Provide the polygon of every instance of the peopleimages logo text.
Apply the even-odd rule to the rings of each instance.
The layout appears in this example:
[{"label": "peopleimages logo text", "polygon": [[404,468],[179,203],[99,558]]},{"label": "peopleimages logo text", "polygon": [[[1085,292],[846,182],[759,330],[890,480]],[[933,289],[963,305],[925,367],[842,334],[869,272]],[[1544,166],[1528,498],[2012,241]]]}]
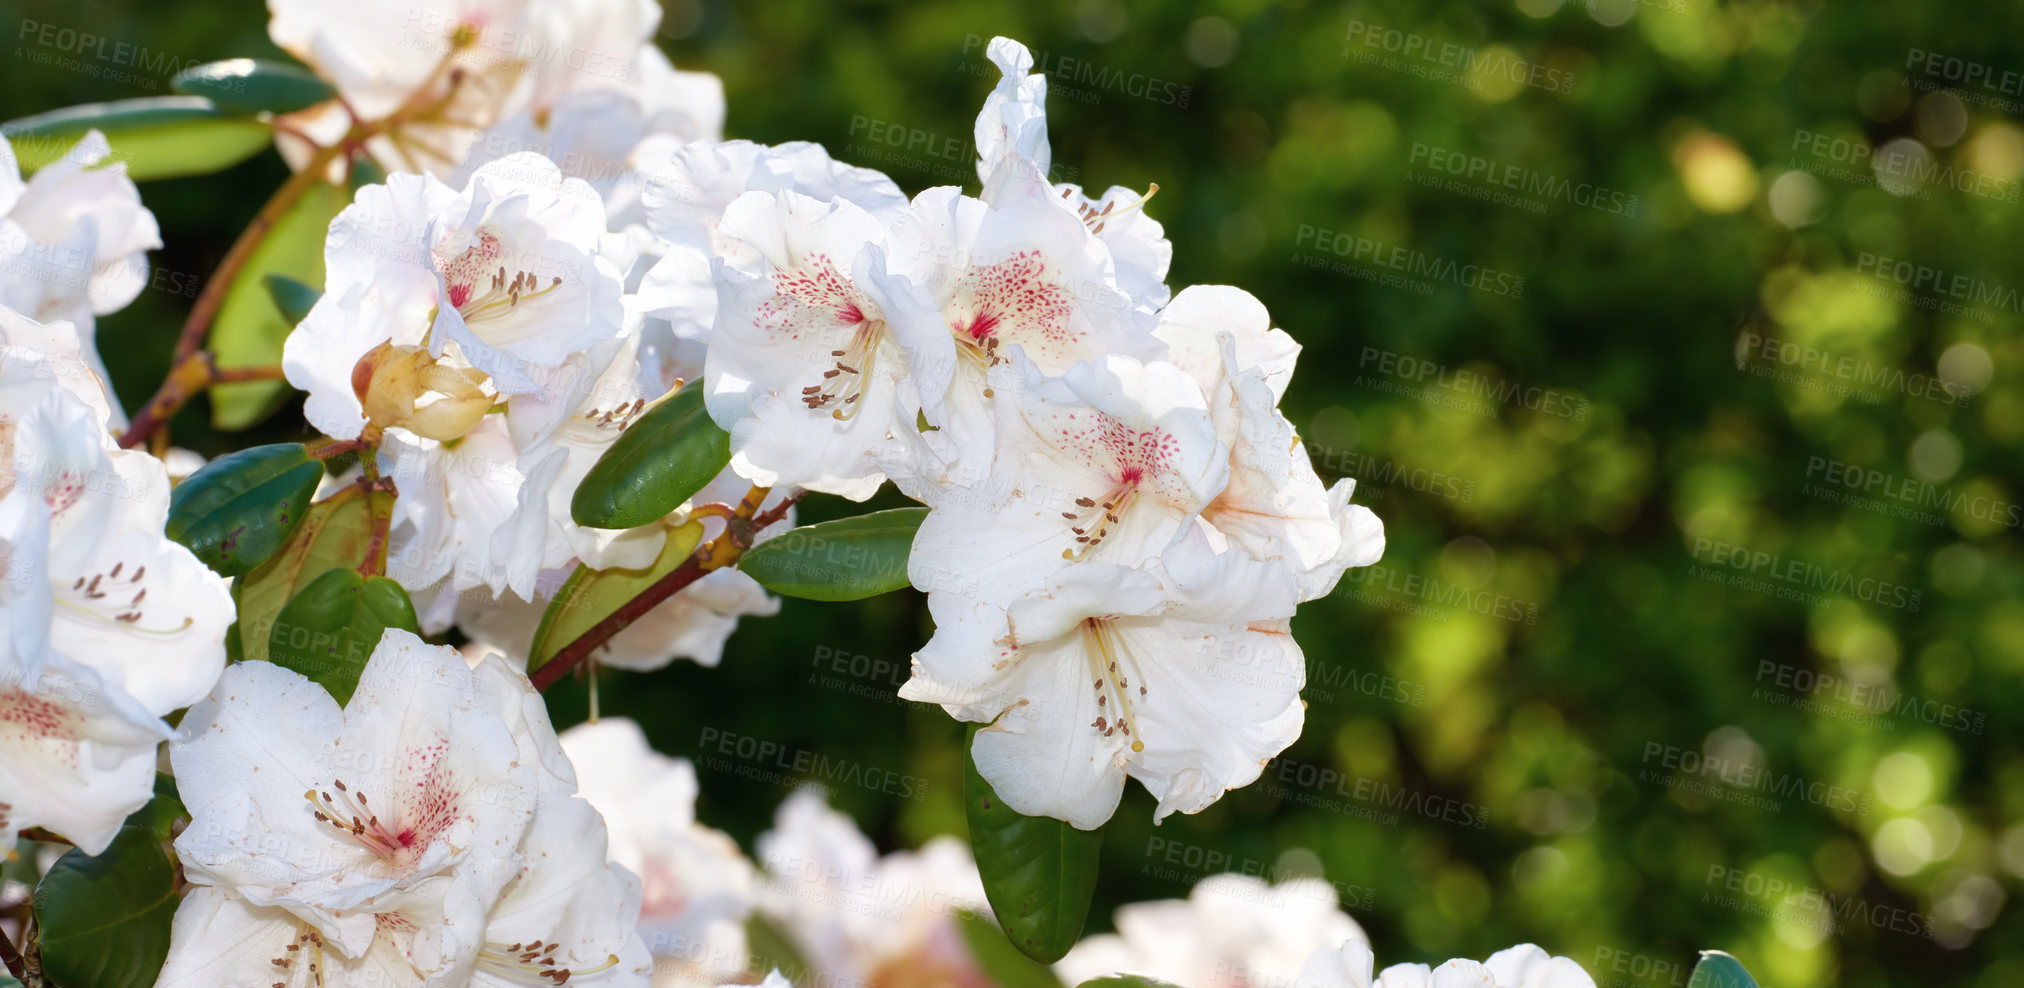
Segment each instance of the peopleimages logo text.
[{"label": "peopleimages logo text", "polygon": [[1640,196],[1587,182],[1576,182],[1519,165],[1497,161],[1486,157],[1415,142],[1409,154],[1409,164],[1421,166],[1433,172],[1544,199],[1596,209],[1614,215],[1636,216],[1640,202]]},{"label": "peopleimages logo text", "polygon": [[1468,264],[1400,245],[1388,244],[1349,234],[1301,223],[1296,234],[1296,246],[1310,246],[1354,261],[1420,278],[1428,278],[1515,299],[1523,297],[1525,277],[1475,264]]}]

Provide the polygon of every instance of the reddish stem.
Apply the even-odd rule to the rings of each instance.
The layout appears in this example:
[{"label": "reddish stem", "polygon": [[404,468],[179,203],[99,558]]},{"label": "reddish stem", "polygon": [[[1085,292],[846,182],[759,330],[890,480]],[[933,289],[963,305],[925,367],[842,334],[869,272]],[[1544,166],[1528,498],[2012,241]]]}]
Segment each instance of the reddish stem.
[{"label": "reddish stem", "polygon": [[769,489],[754,486],[727,520],[726,531],[710,542],[698,547],[691,557],[582,634],[529,676],[536,690],[544,690],[562,678],[623,629],[690,584],[713,571],[735,563],[755,542],[757,533],[780,521],[799,497],[798,492],[767,511],[757,512]]}]

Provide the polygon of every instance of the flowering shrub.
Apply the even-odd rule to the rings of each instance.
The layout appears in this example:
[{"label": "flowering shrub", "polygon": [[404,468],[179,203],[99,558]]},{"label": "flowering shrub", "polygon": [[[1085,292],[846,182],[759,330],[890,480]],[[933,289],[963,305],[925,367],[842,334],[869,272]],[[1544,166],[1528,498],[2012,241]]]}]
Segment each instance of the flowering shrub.
[{"label": "flowering shrub", "polygon": [[[1301,347],[1241,288],[1166,284],[1173,249],[1142,192],[1051,183],[1044,80],[1017,41],[988,44],[1001,78],[976,119],[978,194],[938,186],[909,199],[883,174],[833,161],[819,145],[722,141],[722,92],[711,77],[676,71],[650,43],[658,8],[628,1],[479,0],[399,16],[391,7],[273,0],[270,33],[301,65],[234,60],[185,71],[179,96],[76,108],[9,124],[0,194],[6,244],[28,258],[0,275],[0,533],[8,646],[0,655],[0,841],[73,846],[46,870],[10,971],[34,985],[96,986],[586,984],[1128,984],[1593,987],[1579,966],[1527,944],[1475,961],[1373,970],[1374,949],[1326,882],[1211,876],[1185,901],[1127,906],[1113,935],[1079,940],[1095,880],[1096,839],[1133,777],[1170,813],[1194,814],[1249,783],[1301,734],[1306,661],[1288,625],[1297,608],[1383,555],[1384,529],[1345,480],[1325,486],[1280,407]],[[601,663],[649,673],[679,657],[715,666],[739,617],[773,612],[777,594],[845,602],[913,587],[936,622],[897,693],[971,723],[967,844],[950,837],[887,856],[813,792],[790,797],[752,859],[697,819],[697,776],[619,718],[554,732],[540,690]],[[223,169],[272,141],[294,170],[197,296],[160,388],[127,421],[107,384],[91,320],[132,300],[160,237],[135,181]],[[219,406],[224,419],[249,426],[293,387],[318,439],[245,449],[193,467],[166,424],[198,392],[250,384],[268,398]],[[868,500],[888,484],[921,505],[796,528],[801,497]],[[273,247],[287,236],[322,243],[320,262],[291,268]],[[556,61],[498,41],[514,36],[596,56]]]}]

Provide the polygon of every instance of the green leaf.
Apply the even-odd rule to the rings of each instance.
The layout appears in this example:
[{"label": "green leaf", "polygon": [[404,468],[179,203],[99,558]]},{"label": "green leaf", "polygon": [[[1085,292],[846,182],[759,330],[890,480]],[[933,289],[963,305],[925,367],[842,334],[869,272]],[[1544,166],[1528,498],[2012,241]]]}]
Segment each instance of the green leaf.
[{"label": "green leaf", "polygon": [[[324,281],[324,243],[332,220],[350,200],[335,184],[318,183],[309,187],[289,209],[282,213],[251,254],[225,293],[207,343],[220,369],[279,365],[284,341],[301,317],[288,314],[269,278],[286,277],[305,290]],[[209,390],[213,426],[222,431],[237,431],[252,427],[276,411],[292,391],[283,379],[217,385]]]},{"label": "green leaf", "polygon": [[[1004,804],[976,768],[974,757],[966,754],[965,805],[971,843],[989,903],[1007,938],[1020,952],[1046,965],[1065,955],[1081,934],[1096,883],[1101,830],[1083,831],[1053,818],[1023,816]],[[966,751],[973,745],[976,728],[970,728]]]},{"label": "green leaf", "polygon": [[154,787],[155,796],[139,811],[129,818],[129,823],[139,822],[149,826],[158,841],[168,841],[173,831],[173,825],[177,819],[190,816],[181,802],[174,778],[158,770]]},{"label": "green leaf", "polygon": [[37,885],[33,900],[44,976],[63,988],[147,988],[153,984],[168,951],[170,923],[178,904],[173,866],[144,811],[127,821],[103,853],[94,857],[74,848],[64,854]]},{"label": "green leaf", "polygon": [[1119,974],[1089,980],[1082,983],[1075,988],[1183,988],[1173,983],[1141,975]]},{"label": "green leaf", "polygon": [[777,969],[793,984],[807,984],[813,973],[808,964],[784,933],[755,910],[746,921],[746,930],[750,970],[763,974]]},{"label": "green leaf", "polygon": [[221,576],[234,576],[248,572],[265,561],[283,545],[304,520],[307,505],[323,475],[323,464],[311,458],[301,444],[279,444],[247,448],[212,461],[173,489],[165,532],[168,537],[184,545]]},{"label": "green leaf", "polygon": [[175,92],[208,98],[224,112],[250,115],[262,112],[278,114],[292,113],[334,98],[336,93],[330,85],[300,66],[276,61],[237,58],[191,67],[176,75],[170,83]]},{"label": "green leaf", "polygon": [[322,291],[286,275],[269,272],[263,279],[276,308],[291,327],[299,323],[322,296]]},{"label": "green leaf", "polygon": [[234,583],[239,619],[238,623],[239,645],[244,660],[268,660],[271,632],[283,608],[304,587],[330,569],[358,570],[366,563],[368,553],[385,550],[373,542],[375,525],[388,522],[394,499],[383,494],[368,494],[353,485],[310,507],[302,526],[284,550]]},{"label": "green leaf", "polygon": [[272,134],[266,125],[220,112],[210,100],[195,96],[164,96],[74,106],[0,124],[0,131],[13,145],[24,175],[61,158],[86,133],[95,128],[106,136],[115,160],[126,162],[127,174],[136,181],[206,174],[223,170],[258,153],[270,143]]},{"label": "green leaf", "polygon": [[668,531],[662,552],[648,568],[632,570],[622,569],[591,570],[580,564],[560,588],[544,612],[529,649],[528,674],[537,671],[565,647],[687,560],[693,553],[704,531],[700,522],[692,521]]},{"label": "green leaf", "polygon": [[420,634],[417,617],[407,593],[394,581],[382,576],[367,577],[352,569],[328,569],[304,586],[279,612],[269,637],[268,660],[320,683],[341,706],[347,704],[372,653],[389,627]]},{"label": "green leaf", "polygon": [[771,591],[787,596],[824,601],[850,601],[908,587],[907,565],[912,539],[926,516],[926,508],[899,508],[801,527],[752,547],[737,566]]},{"label": "green leaf", "polygon": [[973,958],[992,983],[1000,988],[1061,988],[1061,982],[1046,965],[1039,963],[1017,950],[993,923],[977,915],[966,911],[958,914],[961,931]]},{"label": "green leaf", "polygon": [[647,524],[668,515],[718,475],[730,461],[729,435],[707,415],[701,380],[688,383],[673,396],[633,421],[590,469],[572,497],[572,518],[582,526],[622,530]]},{"label": "green leaf", "polygon": [[1717,950],[1704,950],[1690,978],[1688,988],[1758,988],[1758,984],[1740,962],[1730,954]]}]

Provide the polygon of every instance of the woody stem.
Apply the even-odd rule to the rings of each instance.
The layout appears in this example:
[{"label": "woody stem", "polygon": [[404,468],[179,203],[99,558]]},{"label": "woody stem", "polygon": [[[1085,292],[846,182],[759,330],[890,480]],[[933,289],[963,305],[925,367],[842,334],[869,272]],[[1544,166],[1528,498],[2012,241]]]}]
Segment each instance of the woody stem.
[{"label": "woody stem", "polygon": [[560,680],[615,635],[685,587],[713,571],[734,564],[754,544],[757,533],[780,521],[800,495],[790,496],[770,510],[758,511],[770,489],[754,486],[731,513],[724,533],[697,548],[686,561],[632,598],[570,643],[529,676],[536,689],[544,690]]}]

